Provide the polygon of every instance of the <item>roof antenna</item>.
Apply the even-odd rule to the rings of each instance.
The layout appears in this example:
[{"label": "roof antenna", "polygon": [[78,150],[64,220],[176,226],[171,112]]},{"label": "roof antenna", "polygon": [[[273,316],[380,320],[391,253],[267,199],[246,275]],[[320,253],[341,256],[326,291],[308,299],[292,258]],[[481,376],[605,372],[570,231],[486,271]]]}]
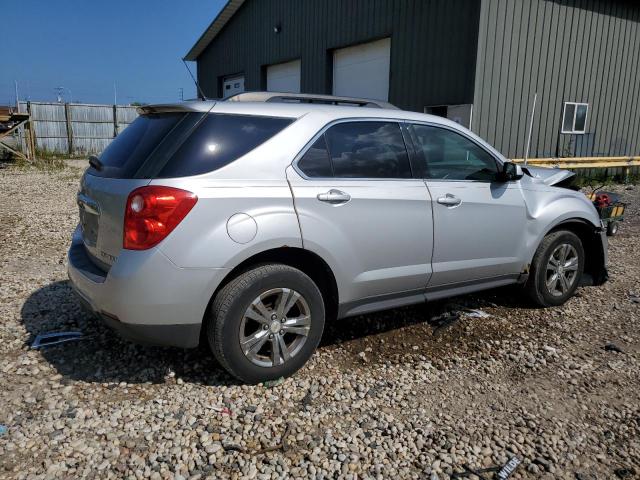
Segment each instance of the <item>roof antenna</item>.
[{"label": "roof antenna", "polygon": [[182,60],[193,81],[196,87],[197,91],[200,96],[202,100],[206,100],[206,97],[202,91],[196,79],[190,69],[184,58]]}]

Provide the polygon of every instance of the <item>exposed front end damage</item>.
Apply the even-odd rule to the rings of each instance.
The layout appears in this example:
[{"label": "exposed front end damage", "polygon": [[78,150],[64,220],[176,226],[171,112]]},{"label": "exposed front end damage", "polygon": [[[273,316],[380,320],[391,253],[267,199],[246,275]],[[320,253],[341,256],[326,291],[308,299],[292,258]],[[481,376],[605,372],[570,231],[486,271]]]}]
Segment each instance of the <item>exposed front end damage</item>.
[{"label": "exposed front end damage", "polygon": [[563,169],[523,166],[524,180],[523,194],[529,218],[538,220],[530,224],[537,227],[541,225],[553,225],[542,232],[538,230],[532,233],[539,241],[552,230],[566,229],[572,231],[581,239],[585,252],[585,264],[582,286],[601,285],[607,281],[608,242],[605,228],[592,202],[580,192],[580,188],[575,185],[575,173]]}]

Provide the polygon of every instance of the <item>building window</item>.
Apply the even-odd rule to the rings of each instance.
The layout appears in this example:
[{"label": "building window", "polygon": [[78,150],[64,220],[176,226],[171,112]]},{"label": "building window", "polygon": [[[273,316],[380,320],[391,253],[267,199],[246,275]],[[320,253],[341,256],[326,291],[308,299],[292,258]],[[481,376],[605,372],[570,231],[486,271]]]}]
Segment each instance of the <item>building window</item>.
[{"label": "building window", "polygon": [[584,134],[586,130],[586,123],[589,105],[585,103],[565,102],[564,107],[562,127],[561,133],[566,134]]}]

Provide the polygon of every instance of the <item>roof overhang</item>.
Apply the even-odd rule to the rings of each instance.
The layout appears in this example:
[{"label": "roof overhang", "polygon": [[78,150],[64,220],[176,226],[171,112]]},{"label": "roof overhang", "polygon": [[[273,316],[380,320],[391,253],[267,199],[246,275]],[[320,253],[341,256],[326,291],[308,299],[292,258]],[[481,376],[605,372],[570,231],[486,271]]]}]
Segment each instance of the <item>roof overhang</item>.
[{"label": "roof overhang", "polygon": [[212,22],[185,56],[183,60],[190,61],[195,61],[209,44],[218,34],[230,19],[243,4],[244,4],[245,0],[228,0],[226,4]]}]

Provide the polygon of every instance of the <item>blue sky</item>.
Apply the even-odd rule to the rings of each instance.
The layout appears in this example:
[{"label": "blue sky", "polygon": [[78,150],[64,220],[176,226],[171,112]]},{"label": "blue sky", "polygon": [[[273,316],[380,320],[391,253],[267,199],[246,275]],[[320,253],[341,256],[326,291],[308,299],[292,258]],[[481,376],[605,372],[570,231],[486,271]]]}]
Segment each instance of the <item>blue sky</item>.
[{"label": "blue sky", "polygon": [[[15,0],[3,1],[1,17],[3,48],[0,58],[0,105],[15,104],[14,80],[18,81],[19,98],[46,102],[56,99],[55,87],[64,87],[64,99],[91,103],[113,103],[115,81],[119,103],[177,101],[180,95],[179,89],[184,88],[184,98],[195,98],[195,87],[181,60],[226,2],[226,0]],[[190,66],[195,75],[195,63],[189,62]]]}]

